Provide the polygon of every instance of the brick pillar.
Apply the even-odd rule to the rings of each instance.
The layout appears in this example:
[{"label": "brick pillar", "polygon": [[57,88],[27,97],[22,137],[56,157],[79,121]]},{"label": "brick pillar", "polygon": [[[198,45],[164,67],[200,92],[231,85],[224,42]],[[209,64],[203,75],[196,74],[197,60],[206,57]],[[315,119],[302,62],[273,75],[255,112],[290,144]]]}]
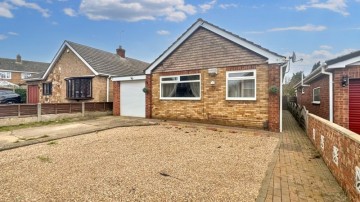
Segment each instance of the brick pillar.
[{"label": "brick pillar", "polygon": [[[280,111],[279,113],[280,107],[280,92],[276,94],[269,93],[269,107],[268,111],[269,117],[269,130],[273,132],[278,132],[280,131],[279,127],[280,121]],[[280,66],[278,65],[269,65],[269,69],[268,71],[269,75],[268,80],[269,78],[268,86],[269,84],[268,89],[272,86],[276,86],[280,91]]]},{"label": "brick pillar", "polygon": [[113,115],[116,116],[120,116],[120,81],[113,81]]},{"label": "brick pillar", "polygon": [[148,90],[147,94],[146,95],[146,118],[151,118],[152,116],[152,75],[146,75],[146,87]]}]

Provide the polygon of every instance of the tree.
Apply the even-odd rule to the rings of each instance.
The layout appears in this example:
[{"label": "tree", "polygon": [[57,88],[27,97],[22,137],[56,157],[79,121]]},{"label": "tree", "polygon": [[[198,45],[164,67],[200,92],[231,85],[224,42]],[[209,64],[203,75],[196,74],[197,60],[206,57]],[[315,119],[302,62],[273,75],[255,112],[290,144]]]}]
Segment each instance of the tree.
[{"label": "tree", "polygon": [[293,87],[298,83],[302,80],[301,79],[303,72],[301,71],[298,72],[294,73],[293,74],[291,78],[292,79],[284,79],[287,81],[286,84],[283,85],[283,95],[286,96],[295,96],[295,89]]},{"label": "tree", "polygon": [[320,61],[319,61],[313,65],[311,72],[312,72],[316,69],[321,65]]}]

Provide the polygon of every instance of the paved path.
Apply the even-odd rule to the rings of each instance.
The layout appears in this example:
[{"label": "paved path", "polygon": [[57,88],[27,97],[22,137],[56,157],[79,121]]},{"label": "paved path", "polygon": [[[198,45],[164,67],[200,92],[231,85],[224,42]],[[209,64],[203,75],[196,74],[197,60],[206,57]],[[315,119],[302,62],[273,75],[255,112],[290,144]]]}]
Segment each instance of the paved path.
[{"label": "paved path", "polygon": [[280,145],[273,162],[268,171],[267,176],[263,183],[262,188],[258,197],[257,201],[314,201],[323,201],[327,202],[334,201],[339,202],[348,200],[341,188],[304,132],[298,125],[292,116],[289,111],[284,111],[283,115],[284,131],[280,136]]}]

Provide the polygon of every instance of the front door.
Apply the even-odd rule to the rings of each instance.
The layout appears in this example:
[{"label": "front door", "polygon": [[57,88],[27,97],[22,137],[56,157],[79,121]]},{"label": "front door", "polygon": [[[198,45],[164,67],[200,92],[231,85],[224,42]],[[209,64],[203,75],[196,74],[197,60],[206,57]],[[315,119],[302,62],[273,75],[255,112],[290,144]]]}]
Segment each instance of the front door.
[{"label": "front door", "polygon": [[28,103],[38,103],[39,101],[39,94],[38,85],[28,85],[27,100]]}]

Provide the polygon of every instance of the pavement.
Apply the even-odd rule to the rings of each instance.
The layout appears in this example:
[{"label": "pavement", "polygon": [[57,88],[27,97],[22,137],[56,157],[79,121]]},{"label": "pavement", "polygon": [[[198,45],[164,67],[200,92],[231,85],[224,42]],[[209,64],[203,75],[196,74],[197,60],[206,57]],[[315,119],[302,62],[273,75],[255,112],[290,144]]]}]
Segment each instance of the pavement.
[{"label": "pavement", "polygon": [[58,124],[47,125],[43,126],[26,128],[3,132],[0,132],[0,151],[11,149],[34,144],[73,136],[75,136],[110,129],[119,127],[138,126],[143,126],[154,125],[158,124],[159,120],[153,120],[142,118],[127,117],[111,116],[104,116],[102,117],[98,117],[87,120],[77,120],[73,122]]},{"label": "pavement", "polygon": [[280,135],[280,143],[273,160],[269,167],[261,188],[257,201],[282,201],[284,202],[291,201],[327,202],[334,201],[338,202],[349,201],[344,192],[338,183],[309,139],[304,131],[299,126],[288,110],[283,112],[283,119],[284,131]]}]

